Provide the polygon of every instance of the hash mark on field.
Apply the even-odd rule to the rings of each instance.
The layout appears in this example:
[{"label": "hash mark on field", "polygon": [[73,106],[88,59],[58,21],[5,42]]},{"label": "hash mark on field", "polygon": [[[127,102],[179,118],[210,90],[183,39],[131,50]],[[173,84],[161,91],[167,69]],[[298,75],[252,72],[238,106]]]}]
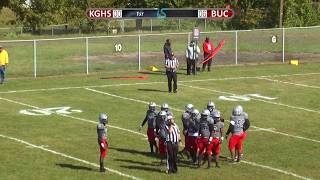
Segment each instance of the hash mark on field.
[{"label": "hash mark on field", "polygon": [[319,86],[309,85],[297,83],[288,82],[286,81],[282,81],[274,79],[273,79],[262,77],[258,78],[256,79],[258,79],[270,81],[280,83],[293,85],[302,87],[313,88],[320,89],[320,88]]},{"label": "hash mark on field", "polygon": [[[320,143],[320,141],[318,140],[308,138],[300,136],[297,136],[285,133],[272,130],[267,128],[263,128],[255,126],[250,126],[252,127],[261,130],[259,131],[264,131],[273,133],[282,135],[299,139],[307,140],[310,141]],[[112,94],[105,92],[88,88],[84,88],[87,90],[98,93],[106,95],[113,97],[119,98],[121,99],[128,100],[140,103],[147,104],[149,103],[147,101],[143,101],[138,99],[129,98]],[[170,107],[170,109],[180,112],[184,112],[184,110],[179,109]]]},{"label": "hash mark on field", "polygon": [[[20,93],[29,92],[48,91],[62,90],[77,89],[88,88],[107,87],[127,86],[141,85],[158,84],[168,83],[166,82],[157,82],[159,81],[155,82],[135,83],[115,84],[98,85],[86,86],[76,86],[66,87],[46,88],[39,89],[19,90],[3,91],[1,92],[0,90],[0,94]],[[204,79],[194,80],[178,81],[184,83],[190,82],[194,82],[213,81],[221,81],[228,80],[247,79],[267,78],[270,77],[280,77],[293,76],[312,75],[316,75],[320,74],[320,73],[302,73],[298,74],[287,74],[259,76],[248,76],[236,77],[218,78]]]},{"label": "hash mark on field", "polygon": [[[253,166],[260,167],[264,169],[267,169],[275,171],[286,174],[286,175],[290,175],[301,179],[310,180],[310,178],[308,178],[298,175],[294,173],[290,172],[275,168],[268,166],[258,164],[254,162],[246,161],[242,161],[245,163],[249,164]],[[18,104],[35,108],[39,108],[38,107],[30,105],[20,102],[14,101],[9,99],[3,98],[0,97],[0,99],[1,99],[5,100],[9,102]],[[75,119],[77,119],[83,121],[92,123],[92,122],[96,123],[93,121],[88,120],[81,118],[79,118],[68,115],[63,115],[61,116],[69,117]],[[146,137],[146,135],[130,130],[122,128],[116,127],[117,128],[122,129],[120,130],[125,130],[129,132],[138,134],[143,136]],[[11,137],[7,137],[3,135],[0,134],[0,136],[11,139]],[[112,172],[112,171],[116,171],[115,174],[118,171],[111,169],[107,169]],[[22,141],[17,139],[18,143],[19,142]],[[38,147],[41,149],[45,149],[46,148],[42,148]],[[265,128],[261,128],[259,129],[263,129]],[[62,114],[57,114],[60,115]],[[15,140],[14,138],[13,140]],[[88,163],[90,163],[89,161]],[[125,173],[124,175],[126,175]],[[129,174],[128,176],[130,176]],[[139,179],[138,177],[137,179]]]},{"label": "hash mark on field", "polygon": [[[64,157],[70,159],[81,162],[85,164],[87,164],[96,167],[100,167],[98,164],[92,163],[88,161],[71,156],[63,153],[59,152],[46,148],[42,145],[41,146],[35,145],[23,140],[8,136],[0,134],[0,137],[12,140],[23,144],[27,145],[27,147],[31,147],[43,150],[44,151]],[[119,171],[109,168],[105,168],[106,170],[121,176],[136,180],[139,180],[142,179],[131,175],[125,174]]]}]

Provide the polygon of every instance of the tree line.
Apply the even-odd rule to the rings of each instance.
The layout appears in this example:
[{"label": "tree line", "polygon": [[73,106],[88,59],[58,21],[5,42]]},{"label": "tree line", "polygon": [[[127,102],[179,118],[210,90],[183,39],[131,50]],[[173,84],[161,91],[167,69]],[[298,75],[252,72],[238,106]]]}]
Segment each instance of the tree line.
[{"label": "tree line", "polygon": [[[205,7],[214,8],[220,8],[229,5],[235,10],[236,14],[233,19],[216,22],[221,29],[241,29],[270,28],[279,27],[280,21],[280,0],[194,0],[107,0],[0,0],[0,26],[17,25],[31,27],[34,31],[48,25],[57,24],[67,24],[82,28],[88,28],[92,30],[98,25],[107,20],[89,20],[84,14],[87,8],[111,7],[116,8],[160,8],[164,7],[171,8],[201,8]],[[320,25],[320,4],[319,0],[283,0],[283,27],[295,27]],[[136,25],[138,29],[141,27],[141,20],[137,20]]]}]

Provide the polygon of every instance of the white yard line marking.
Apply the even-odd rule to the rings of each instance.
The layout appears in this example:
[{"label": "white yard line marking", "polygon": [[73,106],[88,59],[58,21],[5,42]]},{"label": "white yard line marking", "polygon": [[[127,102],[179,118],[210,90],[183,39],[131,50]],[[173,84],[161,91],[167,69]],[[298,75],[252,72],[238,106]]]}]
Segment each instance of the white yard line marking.
[{"label": "white yard line marking", "polygon": [[[112,94],[106,92],[93,89],[89,88],[83,88],[89,91],[95,92],[101,94],[107,95],[113,97],[119,98],[121,99],[128,100],[136,102],[145,104],[149,104],[149,102],[141,100],[130,98],[125,97]],[[185,112],[182,110],[170,107],[170,109],[180,112]],[[157,107],[160,107],[158,104]]]},{"label": "white yard line marking", "polygon": [[[300,136],[293,135],[281,132],[275,131],[271,129],[267,128],[263,128],[251,125],[251,127],[258,129],[261,131],[269,132],[282,135],[299,139],[307,140],[310,141],[320,143],[320,141],[318,140],[308,138]],[[148,104],[148,102],[137,99],[130,98],[116,95],[112,94],[102,91],[92,89],[88,88],[84,88],[87,90],[98,93],[118,98],[135,102],[146,104]],[[170,107],[170,109],[180,112],[184,112],[183,110],[175,108]],[[184,85],[185,86],[189,87],[190,86]]]},{"label": "white yard line marking", "polygon": [[[304,107],[293,106],[281,103],[280,103],[269,101],[264,100],[250,97],[250,99],[263,102],[276,105],[288,107],[293,109],[297,109],[301,110],[315,113],[319,113],[320,115],[320,111],[315,110],[311,109],[303,108]],[[178,85],[183,86],[196,89],[209,91],[214,92],[225,94],[236,96],[237,96],[236,94],[228,92],[216,90],[207,88],[203,88],[203,87],[187,85],[183,84],[180,84]]]},{"label": "white yard line marking", "polygon": [[[77,89],[88,88],[107,87],[127,86],[141,85],[158,84],[168,83],[166,82],[162,82],[157,81],[158,82],[133,83],[115,84],[100,85],[84,86],[74,86],[66,87],[46,88],[38,89],[20,90],[0,91],[0,94],[21,93],[28,92],[49,91],[62,90]],[[303,73],[299,74],[287,74],[259,76],[230,77],[224,78],[218,78],[204,79],[194,80],[178,81],[183,83],[186,82],[194,82],[213,81],[221,81],[228,80],[247,79],[267,78],[270,77],[278,77],[295,76],[312,75],[316,75],[320,74],[320,73]]]},{"label": "white yard line marking", "polygon": [[[82,118],[79,118],[74,116],[68,115],[57,113],[55,111],[55,114],[66,117],[79,120],[82,121],[94,124],[97,124],[98,122]],[[39,107],[28,104],[12,100],[5,98],[0,97],[0,99],[5,100],[5,101],[21,105],[34,108],[35,109],[42,109]],[[117,126],[109,125],[109,124],[106,126],[113,128],[129,132],[133,133],[147,137],[146,135],[135,131],[123,128]]]},{"label": "white yard line marking", "polygon": [[[308,178],[298,175],[294,173],[290,172],[275,168],[268,166],[258,164],[254,162],[246,161],[241,161],[248,164],[249,164],[253,166],[260,167],[264,169],[267,169],[281,173],[285,173],[284,174],[293,176],[299,178],[308,180],[311,178]],[[36,106],[28,105],[24,103],[19,102],[0,97],[0,99],[6,100],[6,101],[18,104],[35,108],[37,108]],[[81,118],[77,118],[72,116],[66,115],[61,115],[63,116],[69,117],[75,119],[77,119],[83,121],[92,123],[93,121],[88,120]],[[141,133],[135,132],[134,131],[122,128],[116,127],[117,128],[123,130],[125,130],[129,132],[141,135],[146,137],[147,136]],[[139,102],[141,102],[146,103],[143,101],[139,100]],[[258,128],[262,130],[265,128]],[[107,169],[112,172],[111,169]],[[42,148],[38,147],[41,149],[43,149],[43,146]],[[114,97],[118,95],[113,96]],[[127,98],[130,99],[132,98]],[[134,100],[136,99],[131,99]],[[96,124],[95,121],[94,123]],[[125,99],[127,99],[126,97]],[[62,114],[58,114],[60,115]],[[254,127],[253,125],[252,127]],[[269,130],[268,128],[267,130]],[[29,145],[28,143],[27,145]]]},{"label": "white yard line marking", "polygon": [[281,173],[288,175],[290,175],[300,179],[308,180],[312,180],[312,179],[307,177],[301,176],[297,174],[290,172],[286,171],[276,168],[275,168],[268,166],[260,164],[253,162],[242,160],[241,159],[241,163],[243,163],[258,167],[265,169],[267,169]]},{"label": "white yard line marking", "polygon": [[[96,167],[100,167],[98,164],[92,163],[88,161],[71,156],[66,154],[49,149],[42,146],[35,145],[23,140],[8,136],[0,134],[0,137],[12,140],[26,145],[30,147],[31,147],[43,150],[44,151],[49,152],[53,154],[57,155],[70,159],[81,162],[85,164],[87,164]],[[106,170],[121,176],[136,180],[140,180],[142,179],[131,175],[125,174],[117,170],[116,170],[109,168],[105,168]]]},{"label": "white yard line marking", "polygon": [[282,81],[274,79],[267,78],[263,77],[260,77],[256,79],[260,79],[274,82],[280,83],[293,85],[298,86],[309,88],[313,88],[320,89],[320,86],[309,85],[297,83],[294,83],[286,81]]}]

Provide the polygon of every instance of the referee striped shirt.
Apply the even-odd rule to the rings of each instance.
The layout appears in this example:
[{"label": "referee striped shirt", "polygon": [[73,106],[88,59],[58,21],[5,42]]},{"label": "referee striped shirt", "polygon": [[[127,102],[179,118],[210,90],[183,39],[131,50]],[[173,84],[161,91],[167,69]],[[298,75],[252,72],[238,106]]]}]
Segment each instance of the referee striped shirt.
[{"label": "referee striped shirt", "polygon": [[172,58],[174,59],[166,59],[165,62],[165,66],[167,71],[171,71],[174,72],[176,71],[178,66],[179,66],[179,62],[177,58]]},{"label": "referee striped shirt", "polygon": [[170,126],[166,125],[167,132],[168,130],[166,141],[174,143],[178,143],[180,138],[180,131],[177,125],[174,123],[175,124]]}]

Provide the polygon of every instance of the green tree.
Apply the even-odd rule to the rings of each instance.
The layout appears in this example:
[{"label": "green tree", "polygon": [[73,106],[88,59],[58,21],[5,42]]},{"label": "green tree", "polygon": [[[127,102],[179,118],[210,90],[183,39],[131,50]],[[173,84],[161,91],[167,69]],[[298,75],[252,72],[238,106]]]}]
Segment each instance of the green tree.
[{"label": "green tree", "polygon": [[3,7],[0,12],[0,25],[16,25],[17,22],[16,21],[17,17],[16,19],[16,14],[10,9],[6,7]]}]

